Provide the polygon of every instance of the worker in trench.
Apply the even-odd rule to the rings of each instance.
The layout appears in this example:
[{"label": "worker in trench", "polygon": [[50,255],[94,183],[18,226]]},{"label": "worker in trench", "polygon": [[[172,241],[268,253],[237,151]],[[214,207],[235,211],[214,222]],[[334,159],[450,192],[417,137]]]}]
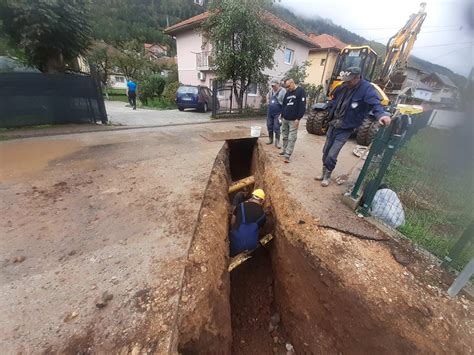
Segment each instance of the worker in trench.
[{"label": "worker in trench", "polygon": [[230,240],[230,256],[234,256],[245,251],[251,251],[257,248],[259,241],[259,236],[261,228],[265,225],[266,217],[263,207],[263,204],[265,200],[265,192],[261,189],[256,189],[251,194],[249,199],[248,194],[244,191],[236,194],[233,200],[234,210],[231,221]]},{"label": "worker in trench", "polygon": [[338,154],[351,135],[361,124],[371,111],[381,125],[389,125],[391,121],[389,114],[385,110],[381,103],[380,99],[371,83],[361,77],[360,68],[356,67],[351,67],[341,73],[341,78],[344,83],[334,91],[332,100],[329,103],[329,109],[330,121],[325,144],[323,148],[322,167],[322,171],[321,175],[316,177],[316,180],[321,181],[321,186],[326,187],[329,185],[332,172],[336,165]]}]

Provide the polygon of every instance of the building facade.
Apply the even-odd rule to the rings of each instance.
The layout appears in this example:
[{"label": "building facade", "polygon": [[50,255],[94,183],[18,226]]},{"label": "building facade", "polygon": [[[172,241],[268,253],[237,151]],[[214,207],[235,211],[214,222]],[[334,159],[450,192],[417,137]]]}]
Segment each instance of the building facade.
[{"label": "building facade", "polygon": [[[212,52],[212,45],[204,35],[201,29],[201,25],[204,20],[208,18],[210,13],[206,12],[192,18],[185,20],[166,29],[165,32],[173,36],[176,40],[178,73],[180,83],[187,85],[201,85],[211,88],[216,77],[213,63]],[[284,36],[282,47],[274,51],[274,67],[265,69],[264,74],[268,75],[270,79],[282,80],[286,72],[294,66],[303,64],[308,59],[309,49],[316,46],[309,37],[302,32],[284,22],[272,14],[267,13],[264,18],[277,28],[281,29]],[[247,105],[252,106],[259,106],[261,94],[255,84],[248,88]]]},{"label": "building facade", "polygon": [[308,75],[305,82],[316,85],[322,85],[326,88],[332,74],[339,53],[347,44],[332,36],[325,34],[320,35],[310,34],[309,36],[315,44],[315,48],[310,49],[308,60],[310,64],[307,71]]}]

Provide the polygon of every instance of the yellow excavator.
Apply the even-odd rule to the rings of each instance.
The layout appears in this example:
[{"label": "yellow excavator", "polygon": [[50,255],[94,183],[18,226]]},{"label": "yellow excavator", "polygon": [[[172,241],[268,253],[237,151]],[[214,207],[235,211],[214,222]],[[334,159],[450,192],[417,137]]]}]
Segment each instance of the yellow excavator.
[{"label": "yellow excavator", "polygon": [[[340,73],[350,67],[356,66],[361,69],[361,76],[372,83],[381,100],[383,106],[393,106],[397,104],[398,96],[406,77],[407,61],[422,25],[427,15],[425,11],[426,3],[421,3],[419,12],[412,14],[406,24],[393,36],[388,40],[385,57],[381,71],[377,79],[373,80],[374,73],[376,68],[378,55],[369,45],[355,46],[348,46],[342,49],[338,56],[332,75],[329,81],[326,95],[330,100],[335,89],[342,84]],[[307,119],[306,127],[309,134],[324,135],[327,131],[330,119],[326,103],[316,103],[312,108]],[[379,124],[370,113],[357,130],[356,140],[359,145],[369,145],[379,128]]]}]

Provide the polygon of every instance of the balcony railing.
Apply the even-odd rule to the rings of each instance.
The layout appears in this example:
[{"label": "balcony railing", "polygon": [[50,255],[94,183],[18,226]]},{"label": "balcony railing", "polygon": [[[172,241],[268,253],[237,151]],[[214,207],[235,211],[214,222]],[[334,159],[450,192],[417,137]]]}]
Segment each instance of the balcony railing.
[{"label": "balcony railing", "polygon": [[208,51],[204,52],[196,53],[196,68],[199,70],[213,70],[214,66],[214,59],[212,56],[212,52]]}]

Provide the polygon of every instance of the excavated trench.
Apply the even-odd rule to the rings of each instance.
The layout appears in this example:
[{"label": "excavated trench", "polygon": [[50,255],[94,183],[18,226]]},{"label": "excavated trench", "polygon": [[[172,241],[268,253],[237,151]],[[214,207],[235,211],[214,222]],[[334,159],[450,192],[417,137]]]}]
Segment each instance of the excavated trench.
[{"label": "excavated trench", "polygon": [[[185,354],[211,353],[228,354],[289,354],[293,348],[296,353],[409,353],[422,352],[435,353],[458,345],[459,341],[454,338],[450,339],[451,345],[433,341],[435,331],[428,337],[423,329],[430,326],[431,319],[421,308],[401,306],[394,315],[393,308],[372,302],[368,298],[367,288],[363,284],[351,282],[353,275],[358,276],[356,268],[350,266],[342,273],[339,262],[347,263],[353,256],[345,251],[334,238],[326,239],[315,221],[290,200],[285,193],[283,183],[266,166],[265,154],[254,139],[227,141],[216,158],[205,193],[194,235],[190,247],[178,313],[178,322],[170,351]],[[229,246],[228,237],[230,217],[233,209],[228,191],[230,183],[251,175],[255,176],[255,187],[264,189],[267,195],[264,207],[268,217],[262,235],[271,233],[275,238],[264,247],[260,247],[250,259],[229,273]],[[312,242],[320,249],[309,249]],[[458,351],[464,351],[463,345],[459,345]]]},{"label": "excavated trench", "polygon": [[[247,354],[251,353],[266,354],[274,352],[284,352],[286,343],[286,334],[280,321],[280,317],[274,297],[274,277],[271,259],[271,243],[265,247],[260,247],[254,252],[253,257],[239,266],[230,273],[231,292],[230,296],[232,337],[232,354]],[[230,179],[234,182],[257,173],[257,157],[256,140],[250,139],[228,141],[229,151],[229,161]],[[272,212],[269,206],[265,206],[267,220],[260,234],[261,238],[268,234],[275,235],[275,223]],[[263,187],[262,181],[256,175],[256,183],[245,188],[248,193],[255,188]],[[233,205],[229,214],[229,220],[232,213]],[[232,202],[233,193],[229,198]]]}]

